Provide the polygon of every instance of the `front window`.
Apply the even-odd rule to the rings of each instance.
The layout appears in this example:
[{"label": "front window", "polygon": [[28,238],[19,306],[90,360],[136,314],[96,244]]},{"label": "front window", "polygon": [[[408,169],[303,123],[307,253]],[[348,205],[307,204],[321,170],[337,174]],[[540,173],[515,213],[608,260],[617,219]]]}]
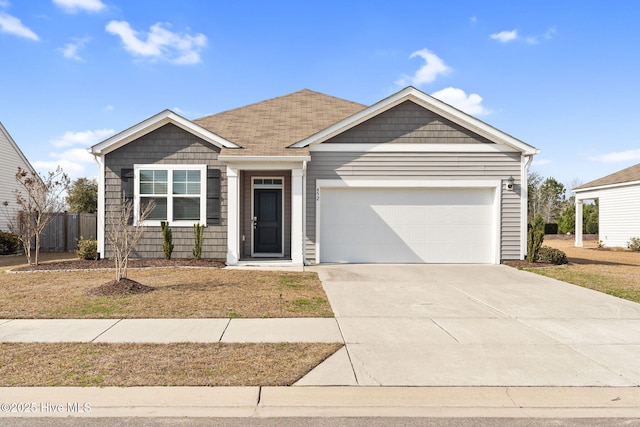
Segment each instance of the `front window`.
[{"label": "front window", "polygon": [[197,222],[206,224],[206,213],[204,208],[206,204],[206,165],[141,165],[136,167],[137,190],[136,205],[136,217],[139,218],[141,212],[148,203],[154,202],[154,208],[145,220],[149,225],[155,225],[167,220],[171,225],[192,225]]}]

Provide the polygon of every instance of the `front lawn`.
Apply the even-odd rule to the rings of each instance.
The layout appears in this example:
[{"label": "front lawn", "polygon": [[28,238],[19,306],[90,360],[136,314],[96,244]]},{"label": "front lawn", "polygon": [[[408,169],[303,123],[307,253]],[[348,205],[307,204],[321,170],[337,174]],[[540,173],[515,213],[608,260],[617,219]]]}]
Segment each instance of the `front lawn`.
[{"label": "front lawn", "polygon": [[570,283],[592,289],[618,297],[633,301],[640,302],[640,252],[635,252],[619,249],[601,249],[597,247],[597,242],[584,242],[585,246],[581,248],[575,248],[573,240],[559,240],[546,238],[543,244],[562,250],[568,255],[569,265],[540,268],[525,268],[525,270]]},{"label": "front lawn", "polygon": [[172,344],[25,343],[0,343],[0,386],[98,386],[102,387],[111,386],[290,386],[342,346],[342,344],[311,343],[209,344],[180,343]]},{"label": "front lawn", "polygon": [[11,273],[0,273],[0,318],[216,318],[239,317],[245,318],[286,317],[333,317],[332,311],[316,272],[286,272],[189,267],[169,268],[152,268],[129,270],[129,278],[156,289],[151,293],[128,295],[89,295],[88,291],[114,279],[113,271],[86,271]]}]

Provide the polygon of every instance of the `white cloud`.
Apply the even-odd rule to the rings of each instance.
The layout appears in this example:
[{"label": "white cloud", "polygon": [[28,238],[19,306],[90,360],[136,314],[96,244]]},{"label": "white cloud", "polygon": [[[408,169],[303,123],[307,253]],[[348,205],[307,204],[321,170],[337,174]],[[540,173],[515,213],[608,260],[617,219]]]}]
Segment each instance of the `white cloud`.
[{"label": "white cloud", "polygon": [[81,39],[74,39],[74,42],[68,43],[62,48],[56,49],[61,52],[65,58],[72,59],[79,61],[83,61],[78,52],[80,49],[84,48],[86,44],[90,41],[90,38],[85,38]]},{"label": "white cloud", "polygon": [[107,105],[104,110],[105,111],[109,112],[114,111],[115,107],[111,105]]},{"label": "white cloud", "polygon": [[515,29],[511,31],[504,31],[497,33],[491,34],[489,37],[492,39],[497,40],[502,43],[508,43],[508,42],[516,40],[518,37],[517,30]]},{"label": "white cloud", "polygon": [[125,21],[110,21],[106,27],[106,31],[121,38],[126,50],[134,56],[146,58],[152,61],[163,60],[176,64],[195,64],[201,62],[199,51],[206,46],[207,38],[204,34],[191,35],[187,34],[181,35],[164,28],[170,24],[157,23],[150,28],[150,32],[144,34],[132,29],[129,23]]},{"label": "white cloud", "polygon": [[483,98],[477,94],[471,94],[467,95],[463,90],[458,88],[448,87],[432,94],[432,96],[461,110],[468,114],[477,116],[490,114],[491,112],[482,105]]},{"label": "white cloud", "polygon": [[0,7],[8,7],[10,4],[11,3],[7,0],[0,0]]},{"label": "white cloud", "polygon": [[54,4],[68,13],[76,13],[82,11],[93,13],[99,12],[107,7],[103,4],[101,0],[53,0]]},{"label": "white cloud", "polygon": [[555,27],[551,27],[543,34],[543,38],[547,39],[548,40],[552,39],[554,35],[555,35],[557,31]]},{"label": "white cloud", "polygon": [[50,171],[55,170],[59,165],[67,173],[72,180],[81,177],[86,177],[88,173],[92,176],[95,174],[95,161],[92,155],[86,149],[76,148],[57,153],[49,153],[50,160],[39,160],[31,162],[38,173],[45,175]]},{"label": "white cloud", "polygon": [[33,40],[38,42],[39,36],[23,24],[20,19],[0,11],[0,32],[11,34]]},{"label": "white cloud", "polygon": [[629,150],[609,153],[597,156],[593,156],[589,158],[589,160],[610,163],[622,162],[640,160],[640,149],[632,149],[634,150]]},{"label": "white cloud", "polygon": [[424,59],[426,63],[419,69],[416,72],[413,77],[404,75],[402,78],[395,82],[398,86],[405,86],[409,85],[418,86],[425,83],[431,83],[440,75],[446,75],[452,70],[435,54],[426,48],[412,53],[409,58],[411,59],[417,57]]},{"label": "white cloud", "polygon": [[67,131],[60,137],[50,141],[51,144],[56,147],[67,147],[77,145],[81,145],[88,148],[89,146],[93,145],[114,134],[116,132],[112,129],[99,129],[97,130],[91,130],[76,132]]}]

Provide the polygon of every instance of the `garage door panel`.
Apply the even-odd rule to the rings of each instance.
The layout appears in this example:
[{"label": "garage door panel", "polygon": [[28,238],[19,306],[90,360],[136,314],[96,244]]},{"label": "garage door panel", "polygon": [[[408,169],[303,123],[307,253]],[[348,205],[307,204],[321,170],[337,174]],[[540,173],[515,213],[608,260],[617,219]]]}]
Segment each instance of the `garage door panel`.
[{"label": "garage door panel", "polygon": [[320,262],[437,263],[493,263],[494,243],[493,231],[494,199],[492,189],[347,188],[323,189],[320,207]]}]

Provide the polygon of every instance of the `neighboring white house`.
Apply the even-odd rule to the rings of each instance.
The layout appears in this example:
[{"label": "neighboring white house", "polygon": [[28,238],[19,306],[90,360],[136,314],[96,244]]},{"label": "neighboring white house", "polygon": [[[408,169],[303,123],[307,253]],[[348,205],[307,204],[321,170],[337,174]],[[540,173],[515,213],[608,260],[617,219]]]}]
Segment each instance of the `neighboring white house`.
[{"label": "neighboring white house", "polygon": [[599,199],[599,238],[605,247],[626,247],[631,237],[640,237],[640,163],[630,167],[580,186],[573,189],[576,195],[576,227],[575,246],[582,247],[582,221],[583,201]]},{"label": "neighboring white house", "polygon": [[[17,183],[15,177],[18,167],[32,172],[36,172],[1,122],[0,123],[0,219],[0,230],[8,231],[8,222],[7,215],[15,210],[15,196],[14,192],[17,188]],[[6,201],[10,203],[6,208],[2,203]]]}]

